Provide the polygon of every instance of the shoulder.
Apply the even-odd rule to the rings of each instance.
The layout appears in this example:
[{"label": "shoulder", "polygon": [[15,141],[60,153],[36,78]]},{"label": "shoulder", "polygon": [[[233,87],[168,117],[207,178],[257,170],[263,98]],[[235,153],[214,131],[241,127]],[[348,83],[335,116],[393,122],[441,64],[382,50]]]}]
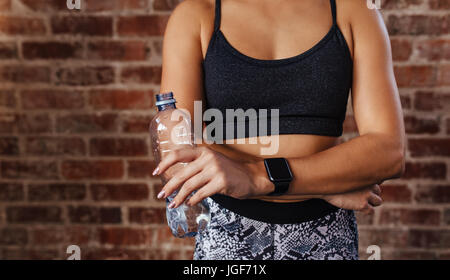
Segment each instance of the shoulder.
[{"label": "shoulder", "polygon": [[377,10],[371,0],[336,0],[337,7],[342,13],[345,21],[351,26],[353,31],[358,27],[370,26],[377,27],[383,27],[384,25],[383,17],[382,16],[378,9]]},{"label": "shoulder", "polygon": [[177,5],[171,14],[169,19],[168,28],[172,28],[187,31],[189,30],[193,32],[198,31],[199,33],[201,25],[213,14],[215,4],[215,0],[184,0]]}]

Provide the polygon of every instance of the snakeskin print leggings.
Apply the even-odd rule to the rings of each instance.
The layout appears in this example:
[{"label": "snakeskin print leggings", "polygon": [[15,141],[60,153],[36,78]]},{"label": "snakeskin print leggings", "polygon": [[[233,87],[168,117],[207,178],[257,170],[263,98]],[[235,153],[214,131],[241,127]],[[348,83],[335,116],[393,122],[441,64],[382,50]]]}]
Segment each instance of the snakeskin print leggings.
[{"label": "snakeskin print leggings", "polygon": [[204,231],[196,236],[196,241],[194,253],[194,260],[298,260],[347,260],[358,259],[358,235],[356,221],[353,211],[340,209],[319,219],[295,224],[271,224],[244,217],[221,206],[210,198],[206,198],[211,210],[211,221],[209,227]]}]

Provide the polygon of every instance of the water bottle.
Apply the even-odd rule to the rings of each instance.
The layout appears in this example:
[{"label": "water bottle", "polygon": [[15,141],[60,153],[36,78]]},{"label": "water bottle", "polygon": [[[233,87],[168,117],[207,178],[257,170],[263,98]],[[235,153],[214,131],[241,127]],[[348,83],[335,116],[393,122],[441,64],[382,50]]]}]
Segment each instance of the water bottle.
[{"label": "water bottle", "polygon": [[[182,110],[176,108],[173,92],[156,94],[156,105],[159,111],[152,120],[150,124],[150,133],[153,155],[157,164],[171,151],[182,148],[191,148],[195,147],[192,127],[190,118],[188,114]],[[188,206],[184,203],[176,208],[169,209],[167,206],[174,198],[178,191],[175,192],[166,198],[166,211],[167,221],[173,235],[180,238],[187,237],[192,237],[203,230],[208,226],[210,218],[209,206],[205,200],[193,206]],[[160,176],[164,185],[178,171],[188,163],[177,163],[167,170]]]}]

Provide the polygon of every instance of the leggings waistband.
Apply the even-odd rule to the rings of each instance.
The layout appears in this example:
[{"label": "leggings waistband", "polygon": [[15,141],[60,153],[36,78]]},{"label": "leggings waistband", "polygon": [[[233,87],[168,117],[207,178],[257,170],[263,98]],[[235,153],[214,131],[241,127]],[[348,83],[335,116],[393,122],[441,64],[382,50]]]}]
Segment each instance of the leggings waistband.
[{"label": "leggings waistband", "polygon": [[242,200],[219,194],[216,194],[210,197],[217,203],[223,207],[242,216],[267,223],[280,224],[301,223],[321,218],[338,210],[338,208],[321,199],[310,199],[298,202],[290,202],[282,203],[272,202],[256,199],[244,199]]}]

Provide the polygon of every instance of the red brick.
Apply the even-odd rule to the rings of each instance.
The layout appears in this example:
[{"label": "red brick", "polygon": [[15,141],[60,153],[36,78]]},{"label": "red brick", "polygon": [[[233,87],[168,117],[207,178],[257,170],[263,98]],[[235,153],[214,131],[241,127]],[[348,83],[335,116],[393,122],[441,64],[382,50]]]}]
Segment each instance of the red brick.
[{"label": "red brick", "polygon": [[438,255],[438,260],[450,260],[450,253],[446,252],[448,253],[444,252],[439,252]]},{"label": "red brick", "polygon": [[47,226],[44,228],[35,228],[31,229],[30,234],[33,244],[45,245],[49,245],[62,244],[67,246],[67,244],[73,244],[82,245],[86,244],[90,241],[94,241],[92,236],[93,234],[93,230],[91,226],[67,226],[61,227]]},{"label": "red brick", "polygon": [[111,17],[89,16],[57,16],[51,18],[51,28],[54,34],[65,34],[91,36],[112,36],[113,30],[113,20]]},{"label": "red brick", "polygon": [[439,16],[417,15],[390,15],[387,20],[386,24],[390,35],[435,35],[448,34],[449,30],[449,26],[448,23],[450,16]]},{"label": "red brick", "polygon": [[450,9],[450,1],[446,0],[429,0],[429,5],[431,9],[440,10]]},{"label": "red brick", "polygon": [[450,185],[439,185],[425,186],[419,185],[421,186],[417,186],[416,194],[415,195],[415,199],[417,202],[424,203],[449,203],[450,201]]},{"label": "red brick", "polygon": [[87,48],[87,58],[96,60],[121,61],[133,61],[146,60],[148,56],[150,50],[144,41],[97,41],[88,43]]},{"label": "red brick", "polygon": [[129,209],[129,219],[130,223],[147,224],[164,224],[166,223],[165,216],[165,211],[166,212],[165,208],[147,207],[134,207]]},{"label": "red brick", "polygon": [[450,245],[450,231],[443,229],[429,230],[415,229],[411,229],[409,235],[409,243],[411,247],[432,249],[433,248],[448,248]]},{"label": "red brick", "polygon": [[450,225],[450,208],[446,209],[445,208],[444,215],[444,222],[446,225]]},{"label": "red brick", "polygon": [[49,115],[47,114],[28,114],[26,115],[19,115],[17,121],[16,125],[18,125],[19,131],[21,133],[27,134],[44,133],[52,132],[52,123]]},{"label": "red brick", "polygon": [[411,107],[411,98],[408,96],[400,95],[400,99],[402,108],[405,109],[410,109]]},{"label": "red brick", "polygon": [[64,155],[86,155],[86,148],[83,139],[79,138],[73,138],[45,137],[28,137],[26,140],[26,153],[30,155],[41,155],[45,156]]},{"label": "red brick", "polygon": [[409,189],[407,185],[382,184],[381,187],[382,191],[381,195],[384,202],[411,202],[412,198],[412,193],[410,189]]},{"label": "red brick", "polygon": [[396,61],[405,61],[409,59],[412,53],[412,46],[410,41],[409,40],[401,39],[392,39],[391,42],[393,60]]},{"label": "red brick", "polygon": [[24,84],[29,83],[50,83],[50,68],[43,66],[34,66],[12,65],[4,65],[0,67],[0,82],[7,82]]},{"label": "red brick", "polygon": [[100,244],[108,244],[116,246],[133,245],[147,245],[151,244],[153,233],[153,229],[145,229],[123,228],[102,228],[99,233],[100,239]]},{"label": "red brick", "polygon": [[434,156],[450,156],[450,138],[423,138],[419,139],[408,139],[408,148],[410,152],[411,156],[415,157]]},{"label": "red brick", "polygon": [[118,20],[117,31],[119,35],[124,36],[159,36],[163,35],[169,16],[167,15],[141,15],[139,16],[135,16],[119,17]]},{"label": "red brick", "polygon": [[61,223],[62,221],[61,212],[62,214],[61,208],[54,206],[11,206],[6,208],[6,215],[8,223],[35,223],[39,224],[44,223]]},{"label": "red brick", "polygon": [[54,260],[61,259],[62,250],[50,249],[41,248],[37,249],[30,249],[23,247],[18,248],[7,248],[3,249],[2,254],[4,259],[11,260]]},{"label": "red brick", "polygon": [[68,68],[60,68],[56,70],[57,85],[58,84],[77,86],[100,85],[105,85],[114,83],[115,71],[113,67],[107,66],[101,66],[97,67],[90,67]]},{"label": "red brick", "polygon": [[148,160],[133,160],[128,162],[128,176],[131,178],[155,178],[152,174],[153,170],[157,167],[154,161]]},{"label": "red brick", "polygon": [[117,160],[103,161],[73,160],[63,161],[61,168],[62,176],[67,179],[79,180],[82,179],[119,179],[123,177],[124,173],[123,161]]},{"label": "red brick", "polygon": [[86,186],[82,184],[64,183],[52,183],[50,184],[30,184],[28,187],[28,200],[31,201],[78,201],[86,199]]},{"label": "red brick", "polygon": [[21,96],[22,104],[23,108],[28,109],[78,109],[84,107],[84,100],[82,92],[79,91],[67,90],[41,89],[39,90],[25,90],[21,92]]},{"label": "red brick", "polygon": [[423,247],[418,249],[412,249],[398,250],[396,249],[392,251],[388,251],[384,250],[382,252],[382,259],[385,260],[433,260],[437,258],[436,253],[437,252],[429,251],[423,251]]},{"label": "red brick", "polygon": [[14,95],[14,91],[12,90],[0,90],[0,109],[5,108],[15,108],[16,104],[16,100]]},{"label": "red brick", "polygon": [[447,170],[446,164],[441,162],[407,162],[404,175],[401,177],[404,179],[422,178],[431,179],[445,179]]},{"label": "red brick", "polygon": [[20,183],[0,183],[0,201],[8,202],[13,201],[19,201],[24,199],[24,194],[23,185]]},{"label": "red brick", "polygon": [[382,9],[391,10],[397,9],[402,10],[407,9],[420,5],[425,1],[423,0],[404,0],[400,1],[396,0],[384,0],[383,2],[382,0],[382,5],[381,7]]},{"label": "red brick", "polygon": [[398,87],[408,87],[427,86],[431,86],[435,85],[437,78],[437,72],[435,67],[432,66],[417,65],[413,66],[395,66],[394,69]]},{"label": "red brick", "polygon": [[22,51],[24,58],[29,60],[36,59],[78,59],[82,57],[82,51],[83,51],[81,43],[75,42],[71,43],[67,42],[24,42],[22,45]]},{"label": "red brick", "polygon": [[440,219],[441,215],[439,210],[427,209],[416,209],[394,208],[388,208],[384,207],[381,211],[379,223],[381,224],[397,226],[400,225],[434,225],[436,226],[440,224]]},{"label": "red brick", "polygon": [[148,260],[148,250],[130,249],[116,248],[112,249],[96,248],[88,248],[87,252],[83,251],[82,259],[85,260]]},{"label": "red brick", "polygon": [[166,225],[157,228],[156,233],[156,241],[160,246],[164,246],[170,244],[173,246],[181,246],[185,245],[188,246],[192,246],[194,241],[194,238],[177,238],[172,235],[170,228]]},{"label": "red brick", "polygon": [[3,178],[12,179],[32,179],[37,180],[54,179],[58,178],[58,173],[57,166],[56,162],[39,160],[40,161],[5,161],[5,160],[1,162],[1,174]]},{"label": "red brick", "polygon": [[132,201],[149,200],[149,190],[147,184],[138,184],[128,183],[126,184],[95,184],[91,185],[92,198],[97,201]]},{"label": "red brick", "polygon": [[28,233],[26,229],[25,228],[9,227],[7,228],[0,229],[0,246],[9,246],[14,245],[23,246],[27,244],[28,242]]},{"label": "red brick", "polygon": [[136,133],[148,133],[149,131],[149,125],[153,117],[154,116],[140,115],[127,115],[126,117],[122,118],[123,126],[123,132]]},{"label": "red brick", "polygon": [[157,66],[142,66],[140,67],[127,67],[122,69],[121,76],[121,81],[124,83],[148,84],[159,84],[161,81],[161,67]]},{"label": "red brick", "polygon": [[425,40],[417,42],[417,48],[419,57],[426,59],[430,61],[437,61],[446,59],[450,59],[450,41],[442,39],[434,39],[430,40]]},{"label": "red brick", "polygon": [[160,260],[165,259],[163,260],[168,260],[169,255],[170,251],[164,249],[158,248],[154,248],[148,252],[149,254],[148,259],[151,260]]},{"label": "red brick", "polygon": [[359,229],[359,244],[360,248],[366,248],[371,245],[377,245],[381,247],[391,247],[402,248],[407,246],[408,242],[408,231],[400,228],[394,228],[390,229],[384,228],[371,228],[369,229],[365,228],[363,229]]},{"label": "red brick", "polygon": [[450,119],[447,119],[447,134],[450,134]]},{"label": "red brick", "polygon": [[74,114],[61,116],[57,118],[56,127],[57,132],[62,133],[100,133],[117,132],[117,127],[118,119],[116,114],[99,114],[88,115],[90,114]]},{"label": "red brick", "polygon": [[404,118],[405,128],[407,133],[410,134],[435,134],[439,132],[440,130],[440,123],[439,119],[422,118],[418,118],[414,116],[407,116]]},{"label": "red brick", "polygon": [[373,224],[374,220],[374,213],[368,214],[358,211],[356,211],[355,214],[357,220],[357,224],[360,225],[369,225]]},{"label": "red brick", "polygon": [[449,86],[450,84],[450,64],[446,64],[448,65],[440,65],[439,67],[439,71],[438,84],[442,86]]},{"label": "red brick", "polygon": [[19,149],[18,138],[14,137],[0,137],[0,156],[14,156],[19,155]]},{"label": "red brick", "polygon": [[183,0],[156,0],[153,2],[153,6],[154,10],[161,11],[171,11]]},{"label": "red brick", "polygon": [[14,42],[0,42],[0,59],[14,59],[18,57],[18,53],[17,44]]},{"label": "red brick", "polygon": [[16,114],[8,113],[0,113],[0,133],[12,133],[15,129],[17,123],[18,117]]},{"label": "red brick", "polygon": [[46,28],[43,20],[38,18],[23,17],[11,16],[0,16],[0,33],[3,33],[7,35],[44,35],[46,32]]},{"label": "red brick", "polygon": [[90,154],[98,156],[148,156],[148,151],[147,144],[145,139],[129,138],[95,138],[90,140]]},{"label": "red brick", "polygon": [[94,90],[90,92],[90,103],[94,108],[99,109],[148,109],[152,107],[153,93],[152,91],[124,90]]},{"label": "red brick", "polygon": [[417,110],[422,111],[431,111],[450,110],[450,93],[444,92],[421,91],[415,93],[415,99],[414,106]]},{"label": "red brick", "polygon": [[148,8],[148,1],[144,0],[110,0],[106,1],[90,0],[85,0],[85,10],[90,11],[105,11],[128,10],[138,10]]},{"label": "red brick", "polygon": [[69,206],[68,211],[68,215],[71,223],[88,224],[94,224],[117,223],[121,223],[121,209],[118,207],[103,207],[81,206]]},{"label": "red brick", "polygon": [[34,11],[43,12],[63,11],[67,11],[67,1],[55,0],[21,0],[22,3],[27,6],[30,10]]}]

